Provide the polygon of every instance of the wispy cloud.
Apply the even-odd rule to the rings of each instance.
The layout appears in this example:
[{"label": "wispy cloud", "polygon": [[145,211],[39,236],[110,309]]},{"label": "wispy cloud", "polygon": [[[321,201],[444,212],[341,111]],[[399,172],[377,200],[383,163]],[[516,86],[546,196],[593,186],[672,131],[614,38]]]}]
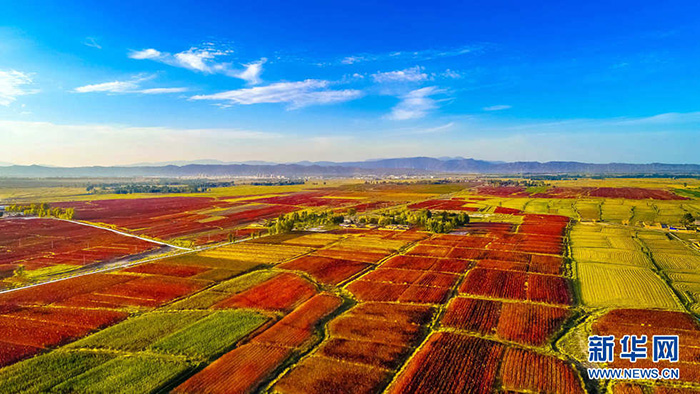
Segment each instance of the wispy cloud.
[{"label": "wispy cloud", "polygon": [[289,109],[295,109],[308,106],[338,103],[353,100],[363,96],[361,91],[352,89],[336,90],[329,89],[330,81],[309,79],[304,81],[292,82],[282,82],[258,87],[234,90],[208,95],[197,95],[190,98],[194,100],[210,100],[223,101],[232,104],[246,105],[266,103],[282,103],[287,104]]},{"label": "wispy cloud", "polygon": [[8,106],[15,101],[18,96],[34,93],[34,91],[31,91],[24,88],[25,85],[29,85],[33,82],[31,74],[21,72],[14,70],[4,71],[0,70],[0,105],[4,106]]},{"label": "wispy cloud", "polygon": [[416,82],[428,80],[429,76],[424,72],[424,68],[420,66],[413,67],[401,70],[386,72],[378,72],[371,75],[373,80],[378,83],[405,82]]},{"label": "wispy cloud", "polygon": [[89,47],[95,48],[98,49],[102,49],[102,47],[101,45],[97,43],[96,39],[92,37],[86,37],[84,41],[83,40],[83,44]]},{"label": "wispy cloud", "polygon": [[438,107],[436,100],[430,97],[437,94],[444,93],[444,90],[432,86],[414,90],[400,97],[401,101],[395,106],[387,117],[388,119],[397,120],[406,120],[423,118],[432,110]]},{"label": "wispy cloud", "polygon": [[246,81],[250,84],[255,85],[261,83],[260,76],[263,70],[262,65],[267,62],[267,58],[262,58],[255,62],[244,64],[245,69],[237,74],[236,77],[242,79]]},{"label": "wispy cloud", "polygon": [[200,46],[191,47],[187,50],[173,54],[168,52],[163,52],[153,48],[149,48],[136,51],[130,51],[128,55],[130,58],[138,60],[150,60],[176,67],[179,67],[206,74],[221,74],[237,78],[244,80],[250,84],[259,84],[261,81],[260,76],[263,71],[263,64],[267,62],[267,58],[262,58],[256,61],[241,65],[243,68],[237,68],[233,66],[231,62],[223,62],[218,60],[227,57],[233,54],[234,50],[217,48],[213,43],[207,43]]},{"label": "wispy cloud", "polygon": [[494,105],[492,106],[488,106],[483,108],[484,111],[499,111],[509,109],[513,107],[510,105]]},{"label": "wispy cloud", "polygon": [[430,60],[440,58],[452,57],[464,55],[477,52],[482,49],[482,45],[469,45],[450,48],[438,49],[429,49],[413,51],[397,51],[386,53],[377,53],[373,54],[369,53],[351,55],[340,59],[338,63],[348,65],[367,62],[380,61],[389,59],[402,60]]},{"label": "wispy cloud", "polygon": [[154,74],[146,76],[140,75],[141,76],[136,76],[129,80],[113,81],[87,85],[75,88],[72,92],[79,93],[94,93],[98,92],[109,93],[130,93],[153,94],[157,94],[180,93],[185,92],[189,89],[183,87],[153,88],[149,88],[145,89],[140,86],[143,82],[151,80],[155,78]]}]

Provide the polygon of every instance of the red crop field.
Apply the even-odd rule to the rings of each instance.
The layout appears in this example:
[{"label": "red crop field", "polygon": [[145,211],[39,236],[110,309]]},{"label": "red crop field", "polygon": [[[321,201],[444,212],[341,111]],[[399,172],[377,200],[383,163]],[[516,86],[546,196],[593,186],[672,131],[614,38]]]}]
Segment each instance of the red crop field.
[{"label": "red crop field", "polygon": [[564,308],[545,306],[535,304],[506,302],[502,305],[501,314],[497,328],[497,336],[504,339],[525,344],[537,346],[544,345],[551,336],[560,328],[562,324],[570,315],[570,311]]},{"label": "red crop field", "polygon": [[568,305],[572,303],[571,293],[567,279],[562,277],[557,276],[533,274],[528,274],[528,300],[556,304]]},{"label": "red crop field", "polygon": [[310,299],[265,331],[253,338],[252,342],[259,342],[272,344],[289,347],[298,347],[304,344],[312,335],[314,326],[322,319],[336,310],[342,303],[342,299],[330,293],[321,293]]},{"label": "red crop field", "polygon": [[316,289],[314,285],[306,280],[296,275],[288,273],[284,273],[266,281],[250,289],[223,300],[214,306],[216,308],[229,308],[233,307],[246,308],[253,308],[276,311],[291,311],[298,305],[312,297],[316,293]]},{"label": "red crop field", "polygon": [[470,271],[467,275],[459,290],[463,293],[488,296],[497,298],[518,299],[523,300],[527,299],[527,292],[526,283],[528,278],[526,273],[521,272],[479,268],[477,267]]},{"label": "red crop field", "polygon": [[436,257],[447,257],[450,252],[453,249],[449,247],[436,246],[432,245],[418,244],[407,253],[410,255],[414,255]]},{"label": "red crop field", "polygon": [[[230,228],[263,219],[270,219],[297,209],[287,205],[246,205],[242,202],[227,202],[225,197],[219,199],[208,197],[160,197],[150,198],[99,200],[82,202],[68,202],[51,204],[60,207],[74,207],[77,219],[109,224],[131,230],[136,233],[162,239],[169,239],[203,233],[207,234],[192,237],[197,244],[220,241],[227,238]],[[222,210],[214,213],[215,217],[200,213],[213,208],[218,208]]]},{"label": "red crop field", "polygon": [[419,280],[424,273],[423,271],[405,269],[383,268],[379,268],[370,272],[362,277],[362,280],[381,282],[389,282],[401,284],[413,283]]},{"label": "red crop field", "polygon": [[421,326],[408,323],[365,318],[357,314],[344,315],[332,320],[328,326],[332,337],[364,341],[370,341],[392,345],[405,346],[409,346],[415,344],[420,340],[422,333]]},{"label": "red crop field", "polygon": [[[333,207],[346,206],[350,204],[356,204],[358,200],[347,198],[349,199],[344,199],[326,192],[301,192],[278,196],[265,198],[261,198],[246,200],[243,202],[263,204],[275,204],[301,207]],[[334,198],[323,198],[329,196]]]},{"label": "red crop field", "polygon": [[570,315],[570,311],[565,308],[553,307],[527,303],[515,302],[506,302],[458,297],[449,304],[446,312],[441,322],[442,325],[477,333],[494,335],[499,338],[528,345],[539,346],[544,345],[551,336],[560,328],[562,324]]},{"label": "red crop field", "polygon": [[498,269],[481,268],[477,267],[469,272],[459,290],[463,293],[509,299],[526,300],[567,305],[571,303],[571,297],[567,279],[562,277],[549,275],[533,274],[517,271],[509,271]]},{"label": "red crop field", "polygon": [[450,288],[455,285],[459,278],[457,275],[445,273],[435,272],[425,272],[417,281],[413,282],[418,285],[432,286]]},{"label": "red crop field", "polygon": [[321,355],[350,362],[389,369],[396,369],[401,363],[412,351],[411,347],[384,344],[375,342],[352,340],[337,338],[331,338],[323,343],[319,351]]},{"label": "red crop field", "polygon": [[438,259],[435,263],[430,269],[431,271],[435,271],[447,273],[458,273],[456,274],[464,273],[473,266],[473,263],[464,260],[446,259]]},{"label": "red crop field", "polygon": [[125,283],[115,285],[105,289],[96,291],[95,294],[100,295],[114,296],[123,297],[135,300],[133,305],[138,305],[157,306],[165,302],[184,296],[202,288],[205,286],[205,282],[192,280],[183,278],[160,276],[158,277],[140,277]]},{"label": "red crop field", "polygon": [[205,267],[170,264],[154,263],[143,264],[124,270],[124,272],[130,272],[179,277],[190,277],[209,270]]},{"label": "red crop field", "polygon": [[13,344],[37,347],[51,347],[85,335],[91,331],[89,328],[45,322],[7,316],[0,316],[0,330],[3,334],[2,340]]},{"label": "red crop field", "polygon": [[280,366],[292,353],[291,349],[268,345],[251,343],[246,344],[227,353],[174,389],[174,393],[199,393],[222,394],[252,392],[269,374]]},{"label": "red crop field", "polygon": [[38,347],[33,346],[16,344],[2,341],[0,341],[0,367],[6,366],[14,363],[21,360],[29,357],[41,351],[42,349]]},{"label": "red crop field", "polygon": [[493,391],[497,374],[499,362],[504,350],[499,343],[465,335],[443,332],[437,332],[432,335],[416,354],[412,357],[407,366],[389,389],[389,393],[466,393],[485,394]]},{"label": "red crop field", "polygon": [[558,358],[542,355],[528,350],[508,348],[505,353],[503,364],[501,368],[503,390],[555,393],[557,394],[584,393],[582,383],[571,366]]},{"label": "red crop field", "polygon": [[628,309],[617,309],[609,312],[594,322],[592,326],[594,333],[598,335],[636,335],[646,335],[650,337],[654,335],[678,335],[683,346],[700,348],[700,324],[688,313],[664,311]]},{"label": "red crop field", "polygon": [[466,248],[456,247],[451,250],[447,257],[454,259],[463,259],[476,260],[485,258],[487,251],[483,249],[470,248]]},{"label": "red crop field", "polygon": [[405,291],[401,295],[398,300],[400,302],[419,303],[440,304],[446,301],[446,300],[450,291],[450,288],[427,286],[412,285]]},{"label": "red crop field", "polygon": [[529,194],[524,186],[480,186],[476,188],[478,194],[505,197],[555,198],[569,199],[576,198],[594,197],[607,198],[642,199],[671,200],[684,200],[687,199],[664,190],[629,187],[551,187],[545,192]]},{"label": "red crop field", "polygon": [[462,211],[475,212],[479,210],[479,208],[466,206],[468,202],[463,200],[457,199],[452,199],[450,200],[430,200],[417,203],[409,205],[408,208],[414,210],[427,209],[431,210],[452,211]]},{"label": "red crop field", "polygon": [[391,375],[383,369],[331,359],[323,357],[314,356],[303,360],[288,373],[281,378],[274,386],[273,391],[286,394],[304,394],[349,393],[376,393],[386,384],[387,377]]},{"label": "red crop field", "polygon": [[429,270],[438,260],[437,258],[429,257],[404,255],[400,255],[391,258],[382,264],[382,268],[396,268],[416,270]]},{"label": "red crop field", "polygon": [[371,265],[369,264],[351,260],[335,259],[327,257],[309,255],[301,257],[292,261],[280,265],[277,267],[284,269],[305,271],[322,283],[332,285],[336,285],[356,275]]},{"label": "red crop field", "polygon": [[93,309],[50,307],[35,307],[33,308],[26,308],[7,314],[3,315],[6,316],[62,325],[67,325],[92,329],[99,328],[114,324],[128,317],[128,313],[120,311]]},{"label": "red crop field", "polygon": [[351,315],[371,319],[376,319],[407,324],[415,324],[420,325],[428,323],[432,318],[436,311],[434,307],[423,305],[402,304],[392,303],[383,303],[374,302],[370,303],[363,303],[356,306],[348,312]]},{"label": "red crop field", "polygon": [[508,214],[512,215],[514,214],[518,214],[522,212],[521,210],[517,209],[502,207],[499,206],[494,209],[494,213],[501,214]]},{"label": "red crop field", "polygon": [[391,252],[371,252],[359,250],[352,250],[335,248],[331,247],[331,248],[320,249],[311,255],[315,255],[333,258],[370,263],[374,263],[379,261],[389,255]]},{"label": "red crop field", "polygon": [[361,280],[357,280],[348,285],[347,289],[354,294],[357,299],[363,302],[374,301],[397,301],[402,294],[409,288],[409,284],[396,284],[381,282],[377,282]]},{"label": "red crop field", "polygon": [[42,285],[34,288],[30,288],[22,289],[8,293],[0,294],[0,305],[45,305],[65,300],[69,298],[107,288],[111,286],[130,281],[136,279],[131,275],[108,274],[102,274],[98,273],[87,276],[72,278]]},{"label": "red crop field", "polygon": [[450,302],[440,323],[445,326],[483,334],[494,334],[498,325],[501,312],[502,303],[498,301],[459,297],[454,299]]},{"label": "red crop field", "polygon": [[102,261],[106,261],[160,247],[156,244],[131,237],[124,236],[113,232],[69,222],[52,219],[36,219],[3,219],[0,223],[0,251],[0,271],[13,271],[19,264],[24,265],[27,270],[31,270],[59,264],[74,265],[78,266]]}]

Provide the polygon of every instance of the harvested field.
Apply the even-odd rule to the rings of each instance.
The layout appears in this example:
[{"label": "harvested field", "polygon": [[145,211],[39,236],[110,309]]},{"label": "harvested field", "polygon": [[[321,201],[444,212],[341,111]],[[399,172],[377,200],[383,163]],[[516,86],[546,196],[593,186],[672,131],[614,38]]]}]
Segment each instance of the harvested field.
[{"label": "harvested field", "polygon": [[584,304],[596,307],[624,307],[647,308],[657,308],[673,310],[678,310],[680,307],[673,294],[666,284],[648,268],[590,263],[578,264],[578,275],[581,285],[581,297]]}]

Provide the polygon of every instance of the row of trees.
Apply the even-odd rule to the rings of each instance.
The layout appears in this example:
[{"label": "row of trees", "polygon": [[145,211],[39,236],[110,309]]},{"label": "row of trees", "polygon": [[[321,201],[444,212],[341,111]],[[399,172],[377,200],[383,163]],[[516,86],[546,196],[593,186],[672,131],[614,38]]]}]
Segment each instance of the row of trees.
[{"label": "row of trees", "polygon": [[206,192],[215,187],[224,187],[233,186],[234,182],[220,182],[218,183],[201,183],[179,184],[151,184],[147,183],[119,184],[106,184],[88,185],[85,190],[92,194],[105,194],[109,193],[120,194],[147,193],[159,193],[163,194],[174,193],[201,193]]},{"label": "row of trees", "polygon": [[383,212],[377,215],[362,216],[358,218],[359,223],[363,223],[376,224],[380,226],[395,225],[408,225],[422,227],[431,232],[438,233],[447,233],[458,227],[468,224],[470,220],[469,216],[465,212],[456,213],[445,211],[438,211],[434,212],[425,209],[417,211],[412,211],[404,208],[400,210],[392,210]]},{"label": "row of trees", "polygon": [[335,214],[331,211],[316,212],[304,211],[281,215],[275,219],[268,221],[267,227],[270,234],[276,234],[288,232],[295,230],[301,230],[320,226],[341,224],[344,220],[344,216]]},{"label": "row of trees", "polygon": [[19,213],[30,216],[47,217],[53,217],[63,219],[73,219],[75,213],[73,208],[63,208],[55,207],[51,208],[48,203],[39,203],[41,204],[19,205],[15,204],[6,207],[4,211],[14,213]]}]

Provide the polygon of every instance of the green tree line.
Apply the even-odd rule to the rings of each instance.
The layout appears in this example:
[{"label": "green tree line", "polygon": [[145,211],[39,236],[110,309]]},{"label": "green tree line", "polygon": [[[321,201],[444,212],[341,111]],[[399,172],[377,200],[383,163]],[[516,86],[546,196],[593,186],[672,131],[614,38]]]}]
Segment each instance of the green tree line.
[{"label": "green tree line", "polygon": [[288,232],[295,230],[301,230],[309,228],[327,225],[336,225],[344,222],[344,216],[335,214],[331,211],[316,212],[302,211],[281,215],[275,219],[268,221],[267,227],[270,234],[276,234]]},{"label": "green tree line", "polygon": [[21,213],[28,216],[49,217],[53,217],[63,219],[73,219],[74,215],[74,208],[67,208],[51,207],[46,203],[38,203],[40,204],[20,205],[14,204],[6,207],[4,211],[8,212]]}]

